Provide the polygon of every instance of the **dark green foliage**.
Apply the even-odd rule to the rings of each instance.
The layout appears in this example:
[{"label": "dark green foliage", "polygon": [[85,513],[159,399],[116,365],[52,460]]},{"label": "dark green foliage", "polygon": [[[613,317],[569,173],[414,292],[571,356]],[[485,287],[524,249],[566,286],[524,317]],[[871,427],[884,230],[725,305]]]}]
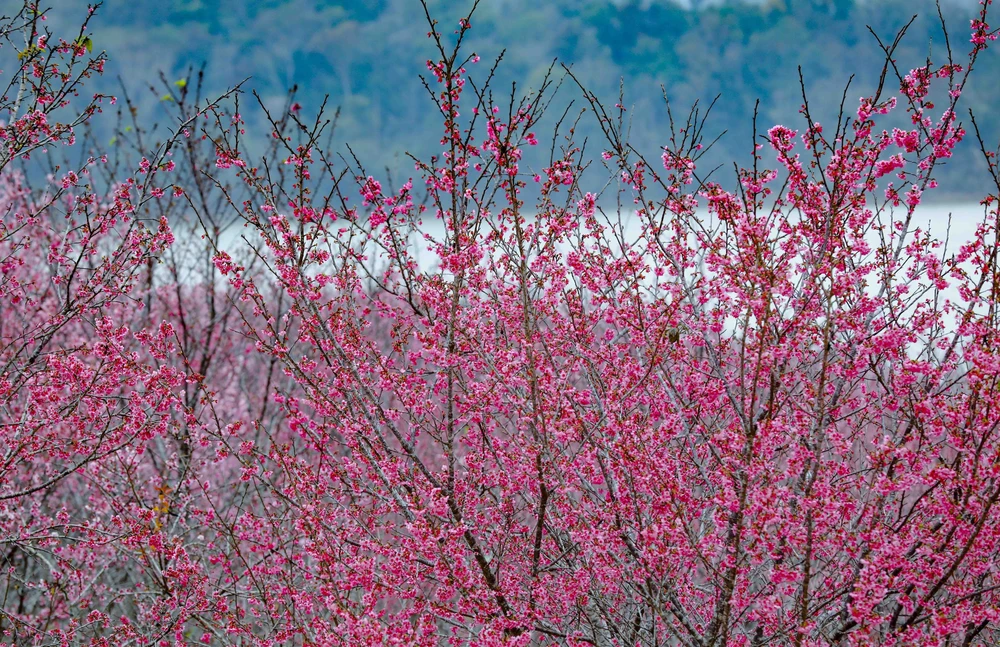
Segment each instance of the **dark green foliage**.
[{"label": "dark green foliage", "polygon": [[[888,40],[915,13],[919,15],[897,58],[904,71],[923,63],[929,47],[936,60],[944,63],[944,43],[933,0],[786,0],[702,2],[698,12],[669,0],[484,0],[474,19],[468,50],[484,57],[476,74],[484,75],[494,57],[507,48],[500,79],[536,85],[554,57],[569,65],[588,87],[613,104],[622,76],[633,121],[632,137],[655,153],[665,131],[666,117],[659,86],[663,84],[676,110],[722,95],[708,127],[728,132],[712,159],[746,159],[754,101],[761,99],[760,124],[784,123],[801,129],[798,66],[802,65],[812,111],[826,122],[835,116],[847,78],[856,75],[846,103],[852,113],[859,97],[872,91],[880,73],[881,52],[867,25]],[[418,0],[174,0],[107,0],[94,30],[94,47],[107,50],[124,79],[153,79],[160,68],[172,79],[182,75],[188,65],[208,61],[208,90],[219,91],[247,76],[266,101],[280,103],[292,83],[301,88],[297,99],[307,111],[318,106],[324,94],[331,94],[331,104],[343,108],[337,134],[374,167],[388,165],[405,176],[413,166],[400,155],[405,149],[426,157],[439,120],[417,77],[431,52]],[[1000,60],[992,50],[984,56],[963,101],[976,111],[984,130],[996,129],[996,107],[1000,102]],[[979,194],[980,162],[969,144],[941,173],[942,185],[957,193]],[[975,1],[943,0],[956,57],[968,51],[968,22],[975,9]],[[431,9],[445,27],[458,20],[472,3],[467,0],[433,0]],[[577,97],[577,91],[565,85],[560,94],[564,102]],[[140,98],[140,106],[153,105],[157,97]]]}]

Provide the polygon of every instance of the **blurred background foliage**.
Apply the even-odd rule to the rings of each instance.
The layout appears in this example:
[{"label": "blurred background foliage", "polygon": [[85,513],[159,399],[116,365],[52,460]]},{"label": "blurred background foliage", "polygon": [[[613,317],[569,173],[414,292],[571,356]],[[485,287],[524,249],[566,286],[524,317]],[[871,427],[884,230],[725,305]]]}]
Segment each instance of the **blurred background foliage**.
[{"label": "blurred background foliage", "polygon": [[[733,160],[748,161],[754,104],[759,99],[761,132],[777,122],[803,128],[798,70],[801,65],[814,118],[828,122],[835,117],[847,81],[854,74],[845,109],[855,112],[858,98],[876,87],[883,57],[870,27],[886,41],[916,13],[917,17],[896,57],[904,72],[923,63],[930,52],[937,64],[945,62],[944,39],[933,0],[766,0],[762,1],[588,0],[481,0],[466,49],[483,57],[471,71],[473,80],[484,78],[494,58],[506,50],[496,87],[498,98],[516,79],[519,90],[538,86],[553,59],[570,66],[579,79],[609,105],[615,104],[623,80],[633,142],[653,156],[667,140],[668,124],[661,85],[678,117],[697,99],[705,104],[721,94],[705,132],[727,132],[705,162],[725,165],[718,178],[729,184]],[[433,51],[419,1],[409,0],[105,0],[93,27],[95,48],[107,50],[112,60],[99,88],[116,94],[118,75],[145,116],[154,116],[164,89],[148,90],[161,70],[171,82],[206,61],[206,89],[216,93],[247,77],[269,107],[281,108],[289,87],[298,85],[297,99],[308,115],[329,95],[330,105],[341,109],[335,142],[347,143],[372,172],[387,167],[396,175],[414,174],[404,150],[424,158],[436,152],[440,120],[419,79]],[[988,49],[963,96],[962,120],[972,107],[985,133],[1000,132],[1000,54]],[[940,173],[939,199],[978,198],[984,187],[985,167],[971,138]],[[941,0],[956,58],[963,58],[969,50],[968,25],[976,10],[976,0]],[[428,5],[446,33],[471,6],[471,0],[431,0]],[[566,79],[555,104],[583,107],[579,89]],[[583,119],[577,136],[591,138],[587,148],[595,155],[601,147],[594,119]],[[259,110],[246,109],[249,128],[266,137]],[[53,22],[78,19],[68,4],[56,7]],[[536,154],[527,161],[536,170],[544,161]],[[552,108],[547,123],[552,126],[562,111]],[[906,126],[901,109],[897,125]]]}]

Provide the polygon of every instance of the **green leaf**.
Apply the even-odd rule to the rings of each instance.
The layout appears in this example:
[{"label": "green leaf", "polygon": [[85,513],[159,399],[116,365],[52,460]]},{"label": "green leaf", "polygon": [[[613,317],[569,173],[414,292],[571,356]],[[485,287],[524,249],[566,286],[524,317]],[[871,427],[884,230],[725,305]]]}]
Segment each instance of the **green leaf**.
[{"label": "green leaf", "polygon": [[174,82],[174,85],[180,88],[184,88],[187,84],[187,80],[182,78]]},{"label": "green leaf", "polygon": [[117,142],[117,136],[113,136],[109,141],[109,145],[112,146]]},{"label": "green leaf", "polygon": [[35,44],[30,44],[25,50],[18,52],[18,60],[21,61],[32,58],[36,54],[44,51]]},{"label": "green leaf", "polygon": [[172,96],[168,93],[169,94],[165,94],[161,97],[161,101],[169,102],[174,100]]},{"label": "green leaf", "polygon": [[92,52],[93,48],[93,44],[91,38],[88,36],[83,36],[74,41],[79,45],[84,46],[88,53]]}]

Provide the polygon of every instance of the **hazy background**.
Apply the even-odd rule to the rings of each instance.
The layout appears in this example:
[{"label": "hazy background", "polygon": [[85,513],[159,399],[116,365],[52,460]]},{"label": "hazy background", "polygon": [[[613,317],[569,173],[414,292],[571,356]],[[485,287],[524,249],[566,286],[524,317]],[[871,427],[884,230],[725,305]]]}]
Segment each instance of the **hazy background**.
[{"label": "hazy background", "polygon": [[[471,77],[482,79],[494,58],[506,48],[497,91],[508,90],[513,79],[522,87],[536,87],[553,59],[569,65],[587,86],[613,105],[623,78],[634,140],[654,156],[666,139],[667,118],[659,87],[664,86],[678,116],[696,99],[706,102],[721,94],[706,132],[728,131],[708,162],[726,164],[718,179],[731,185],[731,161],[747,159],[754,102],[760,98],[762,130],[778,122],[802,128],[797,66],[803,66],[812,111],[821,122],[833,119],[849,75],[856,75],[848,97],[848,111],[855,112],[858,98],[874,90],[883,57],[866,24],[888,41],[913,14],[919,14],[896,58],[904,72],[922,63],[930,50],[938,64],[944,62],[944,40],[932,0],[768,0],[763,2],[642,0],[483,0],[475,16],[466,51],[483,56]],[[298,99],[308,113],[327,95],[342,111],[335,142],[349,144],[370,169],[388,167],[403,176],[414,173],[403,151],[425,156],[437,151],[441,121],[418,78],[433,50],[418,0],[106,0],[93,24],[94,46],[109,53],[108,74],[94,86],[115,93],[119,74],[149,120],[155,117],[161,91],[147,88],[161,69],[171,81],[205,60],[208,91],[220,92],[246,76],[269,104],[280,105],[290,85],[299,85]],[[960,116],[973,107],[981,126],[994,140],[1000,132],[1000,55],[987,49],[966,91]],[[985,166],[970,138],[939,175],[942,184],[935,199],[956,202],[978,199],[986,189]],[[954,51],[963,60],[969,49],[969,20],[975,14],[976,1],[942,0]],[[470,0],[433,0],[429,6],[446,34],[471,7]],[[52,22],[78,19],[86,9],[83,2],[58,1]],[[579,90],[567,81],[558,94],[561,106],[573,99],[582,108]],[[591,136],[591,151],[599,151],[593,119],[584,120],[580,134]],[[246,110],[250,130],[260,125],[259,111]],[[558,116],[553,110],[547,122],[550,127]]]}]

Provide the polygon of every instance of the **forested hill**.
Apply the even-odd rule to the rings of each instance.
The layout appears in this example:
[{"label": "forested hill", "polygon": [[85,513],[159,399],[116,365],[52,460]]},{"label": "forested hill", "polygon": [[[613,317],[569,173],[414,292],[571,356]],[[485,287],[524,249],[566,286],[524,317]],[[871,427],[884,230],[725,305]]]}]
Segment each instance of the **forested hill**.
[{"label": "forested hill", "polygon": [[[661,85],[677,108],[722,94],[707,130],[728,130],[713,158],[719,161],[746,158],[755,100],[761,100],[761,125],[780,123],[801,127],[798,65],[806,80],[811,109],[823,120],[832,118],[851,73],[856,77],[847,95],[850,109],[876,85],[882,57],[872,30],[888,40],[914,13],[918,16],[896,58],[903,71],[922,64],[929,51],[943,63],[944,41],[933,0],[771,0],[764,2],[673,2],[669,0],[483,0],[476,14],[468,48],[484,57],[472,78],[486,74],[490,61],[505,49],[500,86],[536,87],[554,58],[566,64],[592,90],[614,104],[622,77],[632,120],[632,139],[654,150],[665,138],[667,116],[662,104]],[[107,50],[113,61],[103,82],[112,85],[117,71],[133,85],[144,79],[154,80],[158,70],[175,79],[190,65],[207,61],[208,88],[218,91],[247,76],[266,101],[280,102],[287,88],[296,83],[304,109],[315,108],[326,93],[342,111],[337,136],[373,167],[387,166],[408,174],[413,166],[399,154],[407,150],[424,156],[434,149],[439,119],[418,78],[432,52],[420,3],[411,0],[106,0],[94,25],[94,45]],[[1000,57],[988,50],[963,98],[965,108],[974,108],[984,132],[998,133],[997,107],[1000,103]],[[941,174],[942,184],[956,194],[979,195],[985,167],[970,142]],[[941,0],[956,56],[964,56],[968,49],[968,27],[976,2]],[[470,0],[433,0],[430,8],[443,25],[455,22],[472,6]],[[129,87],[149,110],[159,99],[145,87]],[[579,99],[579,90],[565,83],[559,92],[562,100]]]}]

